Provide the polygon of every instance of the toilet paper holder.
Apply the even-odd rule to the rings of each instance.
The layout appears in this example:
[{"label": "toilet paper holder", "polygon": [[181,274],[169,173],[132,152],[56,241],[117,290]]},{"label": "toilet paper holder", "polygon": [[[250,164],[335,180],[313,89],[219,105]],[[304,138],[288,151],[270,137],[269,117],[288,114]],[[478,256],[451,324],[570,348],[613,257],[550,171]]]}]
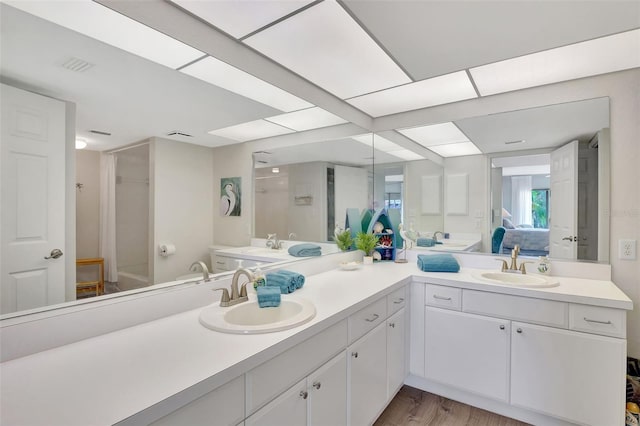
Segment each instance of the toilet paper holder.
[{"label": "toilet paper holder", "polygon": [[166,244],[160,244],[159,247],[159,252],[160,256],[165,257],[174,254],[176,250],[175,245],[168,243],[164,243]]}]

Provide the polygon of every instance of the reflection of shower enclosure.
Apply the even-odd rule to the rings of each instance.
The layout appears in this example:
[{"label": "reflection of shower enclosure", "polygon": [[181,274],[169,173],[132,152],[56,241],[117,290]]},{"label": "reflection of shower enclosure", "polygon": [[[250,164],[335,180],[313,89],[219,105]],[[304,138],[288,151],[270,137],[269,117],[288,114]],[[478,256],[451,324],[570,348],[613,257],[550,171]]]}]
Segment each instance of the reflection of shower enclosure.
[{"label": "reflection of shower enclosure", "polygon": [[118,286],[122,291],[148,286],[149,282],[148,246],[149,240],[149,145],[146,144],[117,152],[116,187],[116,246],[118,266]]}]

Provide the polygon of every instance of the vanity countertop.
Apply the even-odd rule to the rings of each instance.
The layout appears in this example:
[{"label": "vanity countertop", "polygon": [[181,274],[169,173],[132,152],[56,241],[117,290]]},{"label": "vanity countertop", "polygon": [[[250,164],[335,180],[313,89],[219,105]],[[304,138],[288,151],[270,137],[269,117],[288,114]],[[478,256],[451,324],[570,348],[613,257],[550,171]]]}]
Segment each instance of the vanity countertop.
[{"label": "vanity countertop", "polygon": [[315,303],[317,314],[311,321],[294,329],[266,334],[238,335],[215,332],[200,325],[198,320],[201,309],[196,309],[3,363],[0,367],[0,424],[7,425],[87,425],[112,424],[128,418],[185,390],[197,388],[198,395],[189,394],[195,398],[223,384],[354,313],[379,297],[388,294],[412,280],[422,282],[546,299],[632,310],[632,301],[611,282],[560,277],[560,286],[552,288],[530,289],[485,283],[473,277],[476,270],[463,267],[459,273],[425,273],[418,270],[414,262],[403,264],[387,262],[363,267],[354,271],[331,270],[308,277],[303,288],[283,298],[305,298]]}]

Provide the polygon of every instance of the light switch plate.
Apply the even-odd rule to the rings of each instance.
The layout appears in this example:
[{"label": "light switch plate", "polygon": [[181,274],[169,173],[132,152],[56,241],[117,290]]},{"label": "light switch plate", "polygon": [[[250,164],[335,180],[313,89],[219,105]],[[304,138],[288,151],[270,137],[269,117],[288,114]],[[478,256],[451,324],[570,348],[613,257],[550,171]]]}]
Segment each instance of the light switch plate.
[{"label": "light switch plate", "polygon": [[636,260],[636,240],[628,239],[620,239],[619,242],[619,259],[626,260]]}]

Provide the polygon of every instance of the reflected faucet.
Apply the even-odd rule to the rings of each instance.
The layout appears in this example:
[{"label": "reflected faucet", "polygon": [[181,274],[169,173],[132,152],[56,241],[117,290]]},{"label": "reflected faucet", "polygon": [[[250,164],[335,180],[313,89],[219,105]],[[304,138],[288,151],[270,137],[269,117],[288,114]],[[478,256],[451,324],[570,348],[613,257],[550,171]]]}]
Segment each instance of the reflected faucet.
[{"label": "reflected faucet", "polygon": [[202,261],[195,261],[190,267],[190,271],[194,272],[198,272],[198,268],[199,266],[203,276],[203,282],[208,282],[210,281],[208,268],[207,268],[206,264]]},{"label": "reflected faucet", "polygon": [[267,237],[266,246],[271,248],[272,249],[277,250],[282,248],[282,244],[280,240],[278,239],[277,234],[273,233],[275,234],[268,234]]},{"label": "reflected faucet", "polygon": [[437,231],[433,233],[432,239],[436,242],[438,242],[437,234],[440,234],[444,239],[444,233],[441,231]]}]

